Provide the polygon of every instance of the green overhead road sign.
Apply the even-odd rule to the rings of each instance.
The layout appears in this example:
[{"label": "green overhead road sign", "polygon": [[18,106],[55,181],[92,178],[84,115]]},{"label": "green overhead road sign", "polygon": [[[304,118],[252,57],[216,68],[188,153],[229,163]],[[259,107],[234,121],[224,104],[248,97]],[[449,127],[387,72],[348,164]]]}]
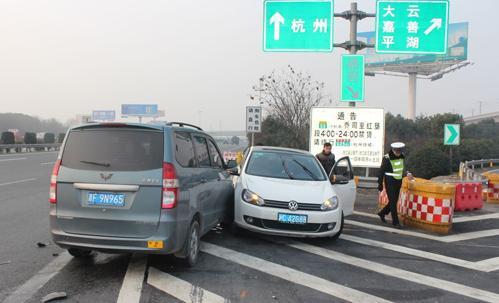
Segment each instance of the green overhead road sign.
[{"label": "green overhead road sign", "polygon": [[333,48],[333,0],[299,0],[295,1],[291,0],[266,0],[264,3],[263,47],[264,51],[273,52],[297,52],[301,51],[310,52],[331,52]]},{"label": "green overhead road sign", "polygon": [[376,52],[381,53],[400,53],[443,54],[447,53],[449,4],[449,0],[416,0],[408,1],[404,0],[398,1],[382,0],[378,0],[376,8]]},{"label": "green overhead road sign", "polygon": [[460,143],[460,125],[458,124],[445,124],[444,127],[444,145],[459,145]]},{"label": "green overhead road sign", "polygon": [[341,96],[340,100],[346,102],[364,102],[364,55],[341,55]]}]

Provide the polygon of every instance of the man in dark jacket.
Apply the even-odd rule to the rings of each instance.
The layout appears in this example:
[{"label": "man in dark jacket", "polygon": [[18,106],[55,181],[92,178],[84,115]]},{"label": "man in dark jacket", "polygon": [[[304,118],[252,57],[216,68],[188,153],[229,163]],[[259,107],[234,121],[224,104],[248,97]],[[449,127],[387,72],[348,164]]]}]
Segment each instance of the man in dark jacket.
[{"label": "man in dark jacket", "polygon": [[330,173],[335,163],[335,155],[331,152],[332,148],[331,144],[327,142],[328,143],[324,143],[322,152],[317,154],[316,157],[324,168],[328,176],[329,176]]},{"label": "man in dark jacket", "polygon": [[[381,165],[378,176],[378,188],[379,192],[383,192],[383,183],[386,190],[389,202],[378,214],[382,222],[386,224],[385,216],[390,212],[392,217],[392,222],[395,227],[400,228],[401,226],[398,219],[397,208],[397,204],[402,183],[405,167],[405,158],[401,151],[405,146],[405,144],[400,142],[391,143],[391,149],[389,153],[384,156]],[[409,172],[407,177],[412,178]]]}]

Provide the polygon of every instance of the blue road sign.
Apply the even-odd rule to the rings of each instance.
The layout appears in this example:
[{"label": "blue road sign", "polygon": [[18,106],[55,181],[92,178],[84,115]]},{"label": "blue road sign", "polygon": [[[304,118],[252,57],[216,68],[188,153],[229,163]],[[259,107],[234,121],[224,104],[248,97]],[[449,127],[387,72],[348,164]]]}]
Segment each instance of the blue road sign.
[{"label": "blue road sign", "polygon": [[113,110],[96,110],[92,111],[92,120],[95,121],[114,121],[116,117],[116,112]]},{"label": "blue road sign", "polygon": [[153,117],[158,115],[158,105],[156,104],[122,104],[121,108],[121,112],[122,116],[151,116]]}]

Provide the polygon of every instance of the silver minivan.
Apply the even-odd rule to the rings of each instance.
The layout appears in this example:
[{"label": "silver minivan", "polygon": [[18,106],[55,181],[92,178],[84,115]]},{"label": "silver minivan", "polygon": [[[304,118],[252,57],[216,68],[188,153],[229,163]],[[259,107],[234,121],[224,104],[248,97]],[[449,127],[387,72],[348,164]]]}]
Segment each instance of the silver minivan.
[{"label": "silver minivan", "polygon": [[189,124],[173,122],[169,123],[162,122],[154,124],[108,123],[90,123],[72,128],[68,131],[52,173],[50,184],[50,230],[54,241],[59,247],[67,248],[70,254],[76,257],[89,256],[93,250],[108,252],[138,252],[160,254],[172,254],[185,259],[187,264],[193,266],[197,261],[200,244],[200,237],[221,222],[230,223],[233,219],[233,188],[227,168],[214,139],[199,128]]}]

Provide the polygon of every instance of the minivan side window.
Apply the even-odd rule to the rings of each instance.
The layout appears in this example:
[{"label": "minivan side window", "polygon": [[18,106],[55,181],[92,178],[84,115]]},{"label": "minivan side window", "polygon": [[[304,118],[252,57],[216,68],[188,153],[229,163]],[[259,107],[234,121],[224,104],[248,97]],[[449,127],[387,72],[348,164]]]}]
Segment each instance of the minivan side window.
[{"label": "minivan side window", "polygon": [[214,167],[219,168],[223,168],[223,164],[222,159],[218,150],[212,140],[208,140],[208,145],[210,154],[211,166]]},{"label": "minivan side window", "polygon": [[177,161],[181,166],[191,168],[196,166],[196,161],[193,144],[190,134],[187,132],[174,132],[175,153],[175,157]]},{"label": "minivan side window", "polygon": [[206,140],[205,138],[198,136],[194,136],[194,144],[195,146],[197,159],[200,167],[210,167],[211,164]]}]

